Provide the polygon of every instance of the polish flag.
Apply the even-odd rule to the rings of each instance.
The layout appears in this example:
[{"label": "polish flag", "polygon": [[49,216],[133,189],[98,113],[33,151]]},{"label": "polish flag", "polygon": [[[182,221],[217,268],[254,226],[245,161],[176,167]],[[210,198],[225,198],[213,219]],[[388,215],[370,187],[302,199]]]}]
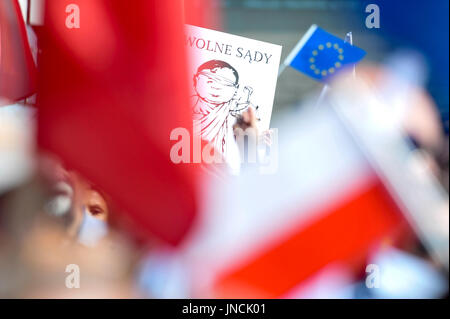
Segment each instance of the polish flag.
[{"label": "polish flag", "polygon": [[31,52],[27,37],[26,29],[20,7],[17,0],[2,0],[0,3],[0,98],[10,102],[21,100],[33,94],[35,90],[36,83],[35,82],[36,69]]},{"label": "polish flag", "polygon": [[372,252],[387,242],[392,243],[410,233],[409,228],[397,203],[365,156],[331,108],[316,108],[306,110],[274,125],[280,128],[278,145],[274,146],[278,152],[277,167],[273,174],[262,175],[257,171],[243,169],[241,177],[219,185],[208,185],[208,200],[202,204],[203,212],[201,219],[186,246],[183,257],[194,278],[195,295],[225,298],[290,298],[304,296],[307,289],[323,270],[332,267],[344,270],[354,282],[364,273],[366,260]]},{"label": "polish flag", "polygon": [[[93,183],[112,197],[123,211],[122,216],[130,219],[133,233],[163,240],[176,245],[189,229],[197,210],[197,192],[196,171],[192,165],[176,165],[170,161],[170,149],[173,143],[170,139],[170,132],[177,127],[191,130],[192,123],[187,84],[182,1],[138,0],[132,2],[120,0],[58,0],[46,2],[40,62],[38,105],[38,142],[41,150],[57,154],[68,168],[77,170]],[[195,21],[196,13],[190,10],[189,20]]]}]

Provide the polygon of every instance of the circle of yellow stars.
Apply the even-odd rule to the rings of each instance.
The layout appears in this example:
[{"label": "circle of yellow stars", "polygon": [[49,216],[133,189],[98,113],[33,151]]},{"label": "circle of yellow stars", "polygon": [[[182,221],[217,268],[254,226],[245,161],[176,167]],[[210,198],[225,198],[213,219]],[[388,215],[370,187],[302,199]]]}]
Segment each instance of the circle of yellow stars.
[{"label": "circle of yellow stars", "polygon": [[[332,44],[331,42],[326,42],[328,43],[318,45],[317,49],[316,49],[312,51],[312,55],[309,59],[310,65],[310,69],[313,70],[316,75],[327,76],[328,74],[332,74],[343,65],[340,61],[343,61],[344,57],[343,54],[344,50],[336,43]],[[334,63],[334,68],[333,66],[327,69],[320,69],[314,64],[316,61],[316,57],[318,56],[319,52],[324,50],[325,48],[329,49],[333,48],[332,49],[336,50],[339,55],[338,56],[339,61],[338,61]]]}]

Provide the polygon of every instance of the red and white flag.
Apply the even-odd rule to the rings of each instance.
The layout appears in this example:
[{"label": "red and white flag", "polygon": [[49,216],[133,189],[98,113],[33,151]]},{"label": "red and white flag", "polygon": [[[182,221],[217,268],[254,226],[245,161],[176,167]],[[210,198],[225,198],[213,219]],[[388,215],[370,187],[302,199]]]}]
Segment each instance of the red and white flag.
[{"label": "red and white flag", "polygon": [[17,0],[2,0],[0,3],[0,98],[10,102],[21,100],[33,94],[35,91],[36,81],[35,83],[36,69],[28,41],[27,34],[21,10]]},{"label": "red and white flag", "polygon": [[203,222],[198,225],[195,234],[185,248],[186,263],[191,265],[195,291],[198,295],[231,298],[286,298],[302,296],[313,279],[329,266],[342,266],[355,280],[363,273],[366,259],[373,250],[387,239],[393,240],[408,227],[397,205],[367,160],[331,109],[324,108],[301,112],[278,125],[283,128],[279,135],[278,152],[279,156],[278,169],[274,174],[265,175],[242,172],[241,176],[224,185],[208,187],[210,195],[208,201],[204,203]]},{"label": "red and white flag", "polygon": [[[39,79],[40,87],[37,100],[38,114],[38,142],[41,150],[57,154],[68,168],[77,170],[93,183],[110,195],[131,220],[133,225],[133,232],[155,237],[174,244],[179,242],[188,230],[197,210],[197,197],[195,172],[191,165],[176,165],[170,161],[170,149],[173,143],[170,139],[170,132],[177,127],[191,129],[192,122],[189,104],[184,41],[183,10],[181,1],[140,0],[131,2],[120,0],[58,0],[46,1],[44,30],[42,38]],[[190,20],[195,19],[195,14],[191,9]]]}]

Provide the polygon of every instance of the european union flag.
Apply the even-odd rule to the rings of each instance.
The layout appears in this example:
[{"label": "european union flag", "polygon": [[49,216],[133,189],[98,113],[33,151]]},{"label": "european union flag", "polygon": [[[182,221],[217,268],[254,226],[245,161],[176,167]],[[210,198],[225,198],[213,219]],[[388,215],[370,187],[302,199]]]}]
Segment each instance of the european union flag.
[{"label": "european union flag", "polygon": [[290,54],[289,54],[284,63],[309,76],[321,81],[325,81],[332,76],[341,70],[346,66],[353,65],[362,59],[366,53],[364,50],[350,44],[314,25],[313,24],[307,32]]}]

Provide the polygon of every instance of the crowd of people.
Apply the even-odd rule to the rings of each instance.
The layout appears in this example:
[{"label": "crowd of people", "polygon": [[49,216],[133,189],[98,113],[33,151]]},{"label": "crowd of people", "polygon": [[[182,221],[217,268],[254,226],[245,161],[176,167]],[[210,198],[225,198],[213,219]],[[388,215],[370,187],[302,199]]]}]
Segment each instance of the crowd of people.
[{"label": "crowd of people", "polygon": [[[400,50],[388,56],[383,63],[360,63],[356,73],[343,71],[328,84],[326,92],[311,92],[294,107],[279,114],[270,125],[278,132],[257,130],[257,109],[247,100],[243,108],[214,118],[215,95],[208,99],[198,92],[191,106],[173,104],[189,97],[178,74],[172,74],[184,60],[170,60],[177,55],[178,44],[161,38],[158,28],[136,32],[134,18],[121,16],[124,6],[117,5],[111,13],[125,28],[115,30],[124,44],[119,55],[109,60],[103,51],[104,64],[90,65],[98,47],[94,44],[71,55],[70,45],[61,40],[57,25],[47,36],[43,53],[39,51],[36,42],[30,52],[44,55],[39,71],[37,94],[16,99],[0,95],[0,298],[219,298],[223,297],[290,298],[438,298],[448,296],[449,182],[449,159],[448,136],[443,124],[438,103],[427,89],[423,70],[427,67],[418,54]],[[238,162],[229,160],[196,164],[170,162],[168,128],[187,119],[201,122],[202,147],[212,147],[220,154],[233,147],[241,153]],[[234,96],[238,78],[233,67],[217,61],[200,67],[194,81],[200,81],[198,91],[216,81],[230,88],[230,99]],[[142,71],[138,62],[130,60],[129,46],[146,54],[155,50],[156,62],[145,62],[151,71]],[[265,175],[256,169],[263,164],[268,153],[277,161],[276,169]],[[372,269],[379,266],[385,279],[382,284],[367,281],[367,269]],[[249,150],[253,142],[264,148],[257,161],[249,163]],[[139,35],[154,36],[154,40],[167,48],[149,46]],[[67,62],[71,75],[50,65],[56,56],[59,67]],[[150,97],[161,106],[150,111],[144,109]],[[118,162],[106,152],[130,144],[130,149],[117,149]],[[156,99],[160,92],[173,87],[172,96]],[[139,113],[152,118],[151,130],[141,129],[148,123]],[[181,9],[173,4],[164,4],[162,10]],[[182,21],[168,27],[175,35]],[[58,102],[67,97],[67,114]],[[234,139],[232,146],[224,144],[228,134]],[[110,74],[125,75],[123,79],[109,79]],[[102,44],[120,47],[119,41],[111,41]],[[142,183],[139,177],[151,179],[151,184]],[[162,22],[167,16],[154,14]],[[173,65],[162,65],[167,57]],[[143,138],[137,141],[129,140],[130,136]],[[0,20],[0,33],[6,23]],[[70,79],[61,85],[57,79]],[[64,145],[67,139],[77,145]],[[84,154],[83,143],[90,146]],[[219,136],[209,141],[208,135]]]}]

